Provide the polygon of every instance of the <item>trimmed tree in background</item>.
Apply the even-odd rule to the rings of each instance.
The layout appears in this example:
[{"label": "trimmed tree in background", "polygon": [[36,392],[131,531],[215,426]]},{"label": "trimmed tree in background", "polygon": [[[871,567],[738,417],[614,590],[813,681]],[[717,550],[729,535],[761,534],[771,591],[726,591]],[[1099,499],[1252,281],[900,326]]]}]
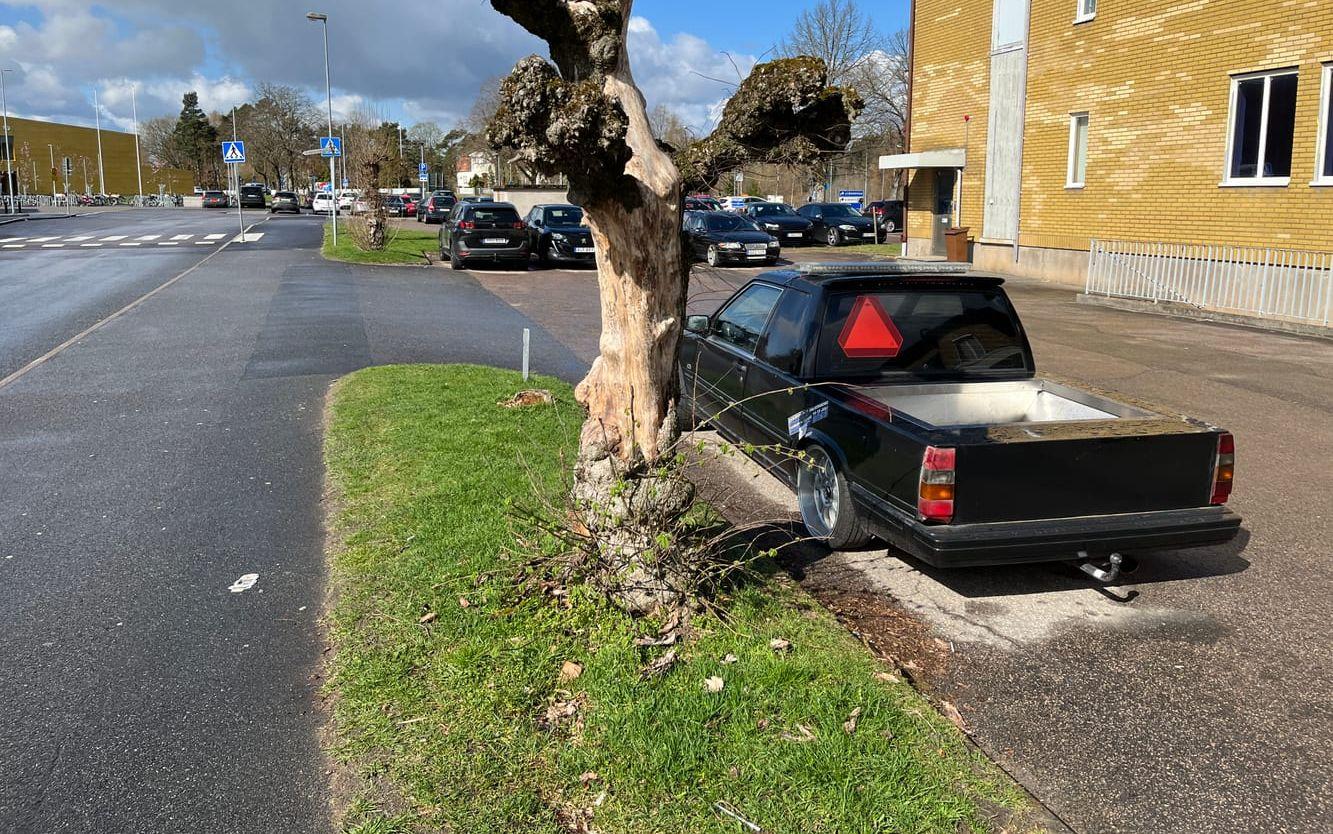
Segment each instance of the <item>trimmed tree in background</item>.
[{"label": "trimmed tree in background", "polygon": [[182,101],[182,108],[173,133],[172,142],[180,159],[187,162],[196,175],[196,182],[212,186],[218,183],[215,157],[220,157],[217,131],[199,105],[197,92],[191,91],[184,94]]},{"label": "trimmed tree in background", "polygon": [[574,508],[586,528],[597,530],[607,589],[627,610],[640,611],[681,604],[681,589],[693,586],[690,579],[669,575],[682,565],[670,552],[679,544],[665,536],[693,500],[685,479],[661,476],[678,440],[676,360],[683,323],[689,266],[681,239],[681,186],[714,178],[723,168],[751,160],[805,161],[828,147],[845,145],[859,101],[853,92],[828,87],[823,62],[807,57],[758,66],[733,97],[719,131],[682,154],[687,177],[654,136],[644,99],[632,76],[625,38],[633,0],[490,0],[493,7],[548,43],[552,63],[534,55],[521,61],[501,85],[499,106],[490,122],[489,139],[493,146],[511,148],[538,172],[566,174],[572,199],[583,207],[597,247],[602,327],[600,354],[575,394],[588,413],[581,435],[573,489]]}]

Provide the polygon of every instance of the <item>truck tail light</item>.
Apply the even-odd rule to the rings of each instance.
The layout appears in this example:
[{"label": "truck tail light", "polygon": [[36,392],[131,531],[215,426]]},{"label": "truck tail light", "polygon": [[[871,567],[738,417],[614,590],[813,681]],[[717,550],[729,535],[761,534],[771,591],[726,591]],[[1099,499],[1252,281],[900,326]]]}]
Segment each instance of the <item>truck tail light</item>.
[{"label": "truck tail light", "polygon": [[1223,505],[1231,495],[1234,480],[1235,448],[1234,438],[1232,434],[1224,432],[1218,436],[1216,456],[1213,477],[1212,493],[1210,503],[1214,505]]},{"label": "truck tail light", "polygon": [[956,449],[931,447],[925,448],[920,473],[918,511],[921,520],[947,524],[951,522],[954,513]]}]

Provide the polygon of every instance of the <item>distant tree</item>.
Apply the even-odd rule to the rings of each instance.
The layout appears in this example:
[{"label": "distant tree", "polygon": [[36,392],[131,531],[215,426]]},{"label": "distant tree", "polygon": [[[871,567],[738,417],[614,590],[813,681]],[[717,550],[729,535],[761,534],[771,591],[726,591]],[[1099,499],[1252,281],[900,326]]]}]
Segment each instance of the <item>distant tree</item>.
[{"label": "distant tree", "polygon": [[673,110],[663,104],[658,104],[648,115],[651,129],[655,138],[671,146],[673,150],[681,150],[693,142],[694,136],[688,127]]},{"label": "distant tree", "polygon": [[801,13],[796,20],[791,31],[779,46],[779,53],[785,57],[810,56],[820,58],[827,68],[830,83],[836,85],[850,85],[853,77],[869,58],[883,46],[883,37],[871,18],[861,9],[856,0],[820,0],[816,6]]},{"label": "distant tree", "polygon": [[217,170],[214,158],[220,155],[217,146],[218,132],[199,105],[197,92],[191,91],[183,95],[181,111],[173,131],[173,144],[180,160],[195,173],[197,182],[216,186],[218,182]]},{"label": "distant tree", "polygon": [[268,173],[272,173],[274,181],[292,187],[304,159],[303,152],[316,146],[316,125],[319,120],[319,112],[314,103],[305,93],[295,87],[265,82],[258,86],[259,97],[254,105],[250,136],[255,143],[255,167],[264,173],[264,180],[270,180]]},{"label": "distant tree", "polygon": [[157,168],[165,167],[188,168],[192,167],[187,160],[182,159],[174,139],[174,133],[177,120],[169,116],[162,116],[139,123],[142,153],[147,162]]}]

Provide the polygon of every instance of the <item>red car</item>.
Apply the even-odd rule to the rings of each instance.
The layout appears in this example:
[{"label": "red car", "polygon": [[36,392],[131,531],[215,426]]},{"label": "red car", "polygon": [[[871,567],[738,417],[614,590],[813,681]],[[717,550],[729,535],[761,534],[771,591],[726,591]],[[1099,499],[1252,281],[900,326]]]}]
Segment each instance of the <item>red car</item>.
[{"label": "red car", "polygon": [[407,194],[401,195],[403,202],[403,217],[416,217],[418,203],[417,198]]}]

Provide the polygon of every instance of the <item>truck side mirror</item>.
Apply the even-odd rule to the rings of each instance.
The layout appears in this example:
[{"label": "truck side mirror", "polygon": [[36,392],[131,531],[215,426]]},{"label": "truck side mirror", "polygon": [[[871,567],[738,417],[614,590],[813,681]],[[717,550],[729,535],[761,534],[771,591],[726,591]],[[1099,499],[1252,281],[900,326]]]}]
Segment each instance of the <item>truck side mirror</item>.
[{"label": "truck side mirror", "polygon": [[710,329],[710,321],[708,316],[702,315],[692,315],[687,317],[686,328],[687,331],[698,334],[707,334]]}]

